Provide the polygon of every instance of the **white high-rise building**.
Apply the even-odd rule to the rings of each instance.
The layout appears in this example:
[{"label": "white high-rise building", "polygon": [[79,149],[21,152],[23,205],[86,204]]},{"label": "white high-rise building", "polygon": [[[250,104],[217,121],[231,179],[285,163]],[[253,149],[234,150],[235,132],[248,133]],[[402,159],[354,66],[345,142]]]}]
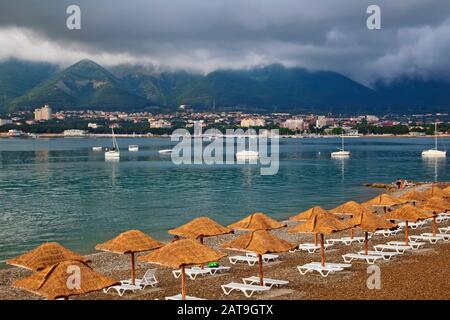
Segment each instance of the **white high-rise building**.
[{"label": "white high-rise building", "polygon": [[316,121],[316,128],[320,128],[319,129],[324,127],[327,126],[327,118],[324,116],[318,116],[317,120]]}]

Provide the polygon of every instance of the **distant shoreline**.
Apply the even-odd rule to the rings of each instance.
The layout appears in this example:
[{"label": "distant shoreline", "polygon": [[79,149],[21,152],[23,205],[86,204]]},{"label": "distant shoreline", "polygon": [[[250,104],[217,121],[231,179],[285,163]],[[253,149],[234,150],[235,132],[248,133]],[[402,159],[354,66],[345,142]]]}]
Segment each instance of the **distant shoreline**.
[{"label": "distant shoreline", "polygon": [[[66,136],[62,133],[42,134],[35,134],[35,137],[31,136],[11,137],[6,134],[8,133],[0,133],[0,139],[23,139],[56,138],[82,139],[85,138],[111,138],[113,134],[88,134],[84,136]],[[360,136],[348,136],[344,137],[350,139],[365,138],[434,138],[434,135],[417,136],[405,135],[362,135]],[[136,134],[115,134],[115,138],[170,138],[170,135],[158,135]],[[341,136],[330,136],[332,135],[324,136],[320,135],[316,136],[307,136],[297,137],[290,135],[281,135],[280,138],[285,139],[290,138],[288,139],[319,138],[327,139],[332,138],[338,138]],[[445,135],[439,135],[438,138],[450,138],[450,133]]]}]

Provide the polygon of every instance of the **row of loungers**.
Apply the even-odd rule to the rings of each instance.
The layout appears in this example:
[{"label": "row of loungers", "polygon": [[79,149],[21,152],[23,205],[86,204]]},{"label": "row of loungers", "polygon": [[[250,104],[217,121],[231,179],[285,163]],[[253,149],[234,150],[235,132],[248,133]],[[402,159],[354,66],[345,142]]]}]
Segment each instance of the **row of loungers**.
[{"label": "row of loungers", "polygon": [[[301,275],[305,275],[312,272],[318,272],[322,277],[326,277],[330,274],[348,269],[353,265],[349,263],[355,260],[361,260],[365,261],[369,264],[373,264],[377,261],[389,261],[393,258],[402,254],[410,250],[417,250],[423,247],[427,243],[419,241],[428,241],[433,244],[440,240],[445,241],[450,241],[450,227],[442,227],[434,237],[432,233],[423,233],[420,235],[412,235],[408,237],[410,241],[407,246],[403,241],[391,241],[384,244],[375,245],[373,250],[369,250],[366,255],[365,251],[359,251],[355,253],[348,253],[342,256],[345,263],[325,263],[324,267],[320,262],[311,262],[301,266],[296,266]],[[220,286],[226,296],[235,291],[239,291],[249,298],[255,293],[261,293],[269,290],[274,286],[288,285],[289,281],[267,278],[263,278],[263,286],[261,286],[259,277],[254,276],[241,279],[243,283],[232,282]],[[116,291],[121,297],[127,291],[134,292],[138,290],[144,289],[148,286],[155,287],[158,283],[155,275],[156,269],[149,269],[144,275],[143,279],[135,279],[135,285],[131,284],[131,279],[121,281],[120,285],[113,286],[103,290],[106,294],[111,289]],[[194,280],[200,275],[214,275],[220,272],[229,271],[230,267],[222,266],[212,268],[208,267],[193,267],[185,269],[186,274],[190,279]],[[242,262],[252,266],[258,263],[258,258],[255,253],[249,252],[245,255],[230,256],[229,260],[231,264]],[[362,243],[365,239],[362,237],[344,237],[335,239],[328,239],[326,244],[324,244],[325,250],[338,243],[349,245],[355,242]],[[289,252],[302,251],[306,251],[310,253],[314,253],[320,249],[320,245],[316,245],[312,243],[302,243],[295,249]],[[397,234],[400,229],[394,230],[380,230],[368,236],[381,235],[385,237]],[[273,254],[266,254],[261,256],[265,263],[276,261],[280,256]],[[181,300],[181,294],[173,296],[166,297],[165,300]],[[174,270],[173,275],[178,279],[181,275],[181,270]],[[198,297],[186,296],[186,300],[205,300]],[[443,221],[450,220],[450,213],[443,216],[439,216]],[[424,224],[417,224],[414,229]]]}]

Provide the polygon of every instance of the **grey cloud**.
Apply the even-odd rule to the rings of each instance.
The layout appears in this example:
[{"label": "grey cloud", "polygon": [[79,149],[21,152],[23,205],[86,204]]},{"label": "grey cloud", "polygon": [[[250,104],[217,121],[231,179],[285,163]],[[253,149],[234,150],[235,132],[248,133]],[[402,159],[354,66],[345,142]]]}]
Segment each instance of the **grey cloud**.
[{"label": "grey cloud", "polygon": [[[29,42],[18,49],[0,47],[0,59],[16,55],[31,59],[45,59],[45,51],[51,61],[67,64],[85,55],[108,64],[127,62],[134,63],[149,63],[177,68],[193,69],[206,72],[219,68],[238,68],[275,62],[315,69],[325,69],[337,71],[368,84],[378,79],[391,79],[402,75],[419,76],[447,77],[450,73],[450,67],[446,57],[450,44],[448,25],[450,14],[450,2],[439,0],[340,0],[131,0],[127,1],[95,0],[68,1],[64,0],[25,0],[8,1],[0,0],[0,45],[3,32],[31,30],[26,41],[19,36],[12,40],[10,35],[3,34],[4,41],[12,43]],[[65,27],[65,9],[70,4],[79,4],[82,10],[82,31],[68,31]],[[375,3],[382,7],[382,31],[368,31],[365,25],[367,5]],[[33,38],[41,46],[35,50],[27,50],[34,45]]]}]

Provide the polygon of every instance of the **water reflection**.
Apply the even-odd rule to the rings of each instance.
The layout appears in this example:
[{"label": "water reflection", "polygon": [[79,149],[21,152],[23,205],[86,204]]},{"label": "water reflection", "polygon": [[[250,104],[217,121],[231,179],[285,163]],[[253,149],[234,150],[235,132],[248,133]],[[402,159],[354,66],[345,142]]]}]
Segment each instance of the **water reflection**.
[{"label": "water reflection", "polygon": [[445,173],[446,159],[444,158],[428,158],[424,157],[422,158],[425,169],[432,170],[433,174],[434,182],[438,182],[439,178],[440,172],[444,171]]}]

